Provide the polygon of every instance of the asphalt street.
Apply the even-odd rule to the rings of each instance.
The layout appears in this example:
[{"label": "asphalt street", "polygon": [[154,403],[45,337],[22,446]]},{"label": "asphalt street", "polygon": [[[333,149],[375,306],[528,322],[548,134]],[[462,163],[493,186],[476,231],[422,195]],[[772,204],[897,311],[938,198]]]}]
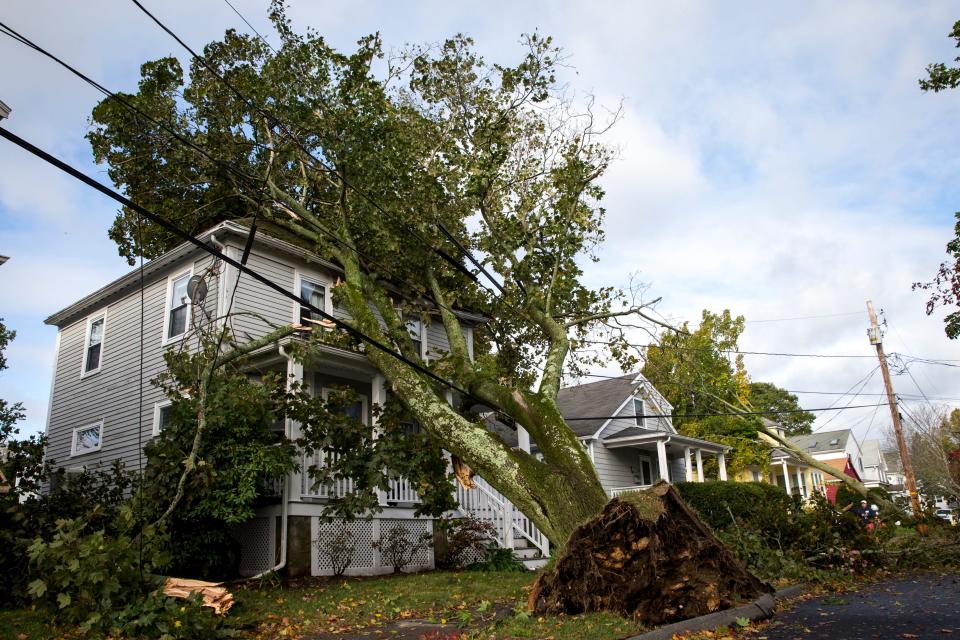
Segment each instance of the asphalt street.
[{"label": "asphalt street", "polygon": [[765,637],[769,640],[787,640],[817,638],[828,638],[832,640],[868,640],[894,638],[950,639],[960,640],[960,573],[923,573],[872,584],[857,591],[823,596],[800,603],[790,610],[777,614],[769,626],[758,634],[759,639]]}]

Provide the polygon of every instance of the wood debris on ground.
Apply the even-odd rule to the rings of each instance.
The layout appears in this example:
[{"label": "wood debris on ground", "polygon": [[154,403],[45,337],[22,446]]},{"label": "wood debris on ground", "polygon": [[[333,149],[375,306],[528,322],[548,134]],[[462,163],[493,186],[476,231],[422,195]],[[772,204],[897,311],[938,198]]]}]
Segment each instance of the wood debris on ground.
[{"label": "wood debris on ground", "polygon": [[234,599],[232,594],[218,582],[208,582],[197,580],[168,577],[165,582],[163,592],[166,596],[185,599],[199,593],[202,598],[202,605],[213,609],[217,615],[223,615],[234,605]]}]

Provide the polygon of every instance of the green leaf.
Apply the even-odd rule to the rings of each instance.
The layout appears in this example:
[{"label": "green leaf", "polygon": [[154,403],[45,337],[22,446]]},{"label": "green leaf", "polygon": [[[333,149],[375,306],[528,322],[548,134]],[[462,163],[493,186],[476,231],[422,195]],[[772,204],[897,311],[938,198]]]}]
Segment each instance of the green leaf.
[{"label": "green leaf", "polygon": [[36,598],[42,597],[46,593],[47,589],[47,585],[44,581],[39,579],[35,579],[29,583],[28,588],[28,593],[32,596]]},{"label": "green leaf", "polygon": [[69,593],[64,593],[62,592],[57,595],[57,601],[60,609],[65,608],[71,604],[72,599]]}]

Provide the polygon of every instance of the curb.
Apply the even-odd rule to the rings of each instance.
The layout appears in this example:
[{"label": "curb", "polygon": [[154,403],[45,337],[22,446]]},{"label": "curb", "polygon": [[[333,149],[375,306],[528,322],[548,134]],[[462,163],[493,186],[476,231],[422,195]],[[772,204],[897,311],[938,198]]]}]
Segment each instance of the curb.
[{"label": "curb", "polygon": [[779,590],[775,593],[762,596],[752,603],[663,626],[646,633],[630,637],[625,640],[671,640],[675,634],[682,634],[701,631],[711,631],[720,626],[735,627],[737,618],[746,618],[752,621],[770,619],[773,615],[776,602],[802,595],[807,590],[805,585],[796,585]]}]

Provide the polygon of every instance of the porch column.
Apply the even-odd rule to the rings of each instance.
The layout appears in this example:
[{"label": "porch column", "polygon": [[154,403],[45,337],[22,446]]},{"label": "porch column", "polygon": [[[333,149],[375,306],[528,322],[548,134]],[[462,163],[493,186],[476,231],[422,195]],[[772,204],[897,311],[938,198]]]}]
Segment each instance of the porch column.
[{"label": "porch column", "polygon": [[781,461],[782,467],[782,472],[785,483],[785,487],[787,495],[792,495],[792,490],[789,472],[788,467],[786,460]]},{"label": "porch column", "polygon": [[688,482],[693,482],[693,471],[692,466],[691,451],[690,447],[684,447],[685,476],[685,480]]},{"label": "porch column", "polygon": [[656,444],[657,446],[659,474],[661,480],[669,482],[669,472],[667,455],[666,450],[666,443],[659,439]]},{"label": "porch column", "polygon": [[518,448],[527,453],[530,453],[530,440],[529,433],[522,427],[517,424]]},{"label": "porch column", "polygon": [[[381,374],[375,374],[371,381],[371,405],[369,409],[370,413],[373,438],[378,438],[380,434],[379,421],[379,416],[375,416],[373,409],[373,405],[378,405],[382,408],[386,401],[386,394],[385,377]],[[387,492],[380,488],[377,488],[378,503],[381,505],[387,505]]]},{"label": "porch column", "polygon": [[805,483],[804,483],[802,471],[799,468],[796,472],[796,477],[798,490],[802,498],[806,498]]},{"label": "porch column", "polygon": [[721,452],[717,454],[717,458],[719,470],[719,480],[724,481],[728,480],[727,473],[725,465],[725,453]]},{"label": "porch column", "polygon": [[[284,493],[283,500],[289,502],[293,496],[300,500],[303,491],[311,481],[308,474],[307,465],[302,453],[298,453],[302,466],[302,470],[291,472],[288,482],[284,486]],[[305,388],[303,364],[292,358],[283,348],[283,352],[287,359],[287,375],[286,384],[288,391],[296,382]],[[286,427],[287,436],[292,440],[298,439],[301,434],[301,424],[286,417]],[[292,495],[285,495],[291,493]]]},{"label": "porch column", "polygon": [[698,447],[695,451],[697,474],[697,482],[702,483],[704,482],[704,477],[702,457],[702,450]]}]

